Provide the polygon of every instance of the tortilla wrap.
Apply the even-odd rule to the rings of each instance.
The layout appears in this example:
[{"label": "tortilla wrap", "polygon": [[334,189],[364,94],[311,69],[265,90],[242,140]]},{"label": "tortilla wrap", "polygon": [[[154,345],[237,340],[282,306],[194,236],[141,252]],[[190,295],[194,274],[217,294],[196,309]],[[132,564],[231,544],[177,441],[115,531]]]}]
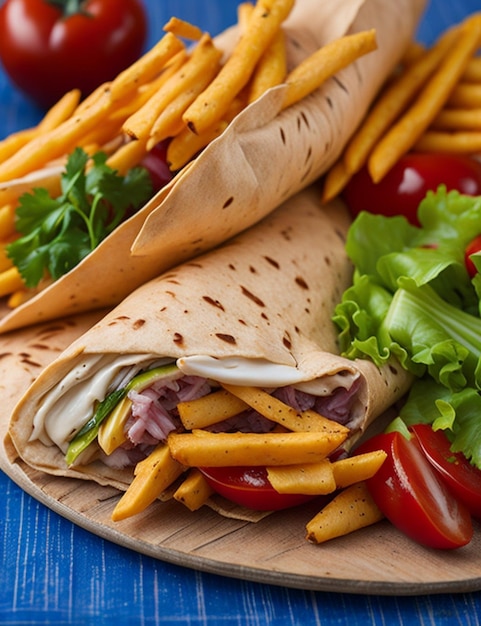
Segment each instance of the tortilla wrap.
[{"label": "tortilla wrap", "polygon": [[[322,175],[334,163],[363,117],[384,81],[393,69],[412,39],[425,4],[424,0],[298,0],[285,25],[288,38],[289,66],[294,65],[326,43],[349,33],[376,28],[378,49],[360,58],[328,81],[312,95],[280,113],[285,87],[281,86],[270,91],[243,111],[217,140],[211,143],[198,158],[178,173],[175,178],[136,214],[120,226],[75,268],[16,309],[0,309],[0,332],[47,320],[97,308],[114,306],[137,287],[169,268],[212,248],[256,223],[287,199]],[[232,49],[239,31],[234,26],[215,40],[226,51]]]},{"label": "tortilla wrap", "polygon": [[132,478],[132,467],[110,467],[106,455],[99,456],[96,441],[87,449],[88,459],[67,467],[64,456],[69,440],[92,416],[94,402],[103,399],[117,382],[132,375],[132,366],[136,372],[160,361],[176,362],[182,373],[222,382],[251,385],[269,389],[292,387],[321,399],[327,404],[346,393],[349,399],[343,421],[351,430],[351,442],[363,432],[370,422],[407,392],[411,378],[395,361],[380,370],[370,361],[351,361],[339,356],[336,329],[331,319],[334,308],[352,278],[352,267],[344,251],[345,236],[351,220],[346,209],[339,201],[321,208],[318,188],[310,187],[288,201],[258,224],[220,247],[181,265],[140,287],[72,344],[44,370],[16,406],[10,425],[10,436],[18,453],[30,466],[48,473],[90,479],[125,490]]}]

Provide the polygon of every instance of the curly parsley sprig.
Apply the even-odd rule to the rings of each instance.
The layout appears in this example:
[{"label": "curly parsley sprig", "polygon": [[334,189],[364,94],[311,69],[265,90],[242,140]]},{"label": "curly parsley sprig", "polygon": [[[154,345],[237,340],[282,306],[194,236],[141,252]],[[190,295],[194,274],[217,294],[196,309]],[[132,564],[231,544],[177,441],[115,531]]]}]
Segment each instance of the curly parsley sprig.
[{"label": "curly parsley sprig", "polygon": [[64,172],[61,177],[61,195],[53,199],[45,188],[36,188],[20,197],[16,213],[16,230],[23,235],[6,247],[7,254],[17,267],[27,287],[32,288],[37,286],[47,272],[55,280],[71,270],[120,224],[130,211],[136,211],[152,195],[153,189],[149,174],[144,167],[133,168],[125,176],[121,176],[106,163],[107,155],[100,151],[91,157],[82,148],[76,148],[69,157]]}]

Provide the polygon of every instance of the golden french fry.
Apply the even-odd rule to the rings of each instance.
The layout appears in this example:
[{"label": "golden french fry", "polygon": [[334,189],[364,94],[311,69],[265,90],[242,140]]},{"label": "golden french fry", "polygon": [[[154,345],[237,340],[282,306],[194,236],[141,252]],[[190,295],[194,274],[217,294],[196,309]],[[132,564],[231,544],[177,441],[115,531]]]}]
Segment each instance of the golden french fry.
[{"label": "golden french fry", "polygon": [[[171,100],[159,114],[150,131],[147,147],[149,149],[162,140],[176,135],[185,128],[185,124],[183,120],[183,114],[188,107],[210,82],[219,71],[221,54],[219,50],[217,61],[213,59],[212,63],[200,70],[196,78],[192,80],[190,88],[184,88],[172,101]],[[183,72],[187,72],[187,63]]]},{"label": "golden french fry", "polygon": [[64,94],[46,113],[42,120],[39,123],[37,127],[38,132],[45,132],[57,127],[66,120],[73,115],[80,101],[81,93],[79,89],[73,89]]},{"label": "golden french fry", "polygon": [[182,503],[192,511],[198,510],[214,492],[205,479],[201,472],[197,468],[192,468],[185,479],[176,490],[173,495],[174,499]]},{"label": "golden french fry", "polygon": [[14,266],[0,273],[0,297],[3,297],[9,295],[18,290],[25,289],[25,284],[16,266]]},{"label": "golden french fry", "polygon": [[476,14],[465,21],[457,31],[458,35],[448,54],[441,63],[414,103],[402,117],[378,143],[368,160],[368,168],[374,182],[379,182],[404,153],[411,149],[445,104],[452,90],[459,80],[471,57],[478,46],[481,39],[481,14]]},{"label": "golden french fry", "polygon": [[332,463],[332,471],[337,488],[344,488],[358,482],[364,481],[371,477],[376,473],[383,463],[387,456],[386,452],[382,450],[376,450],[374,451],[357,455],[336,461]]},{"label": "golden french fry", "polygon": [[312,432],[339,433],[346,437],[349,432],[348,428],[334,421],[324,417],[312,410],[298,411],[261,389],[253,387],[222,384],[223,388],[244,401],[247,404],[256,410],[260,414],[292,431],[300,432],[307,431]]},{"label": "golden french fry", "polygon": [[[439,38],[435,45],[416,60],[384,89],[360,126],[348,143],[343,156],[346,172],[352,174],[360,170],[367,160],[371,152],[377,143],[413,100],[439,65],[450,49],[457,34],[455,31],[450,31]],[[329,198],[335,197],[330,193]]]},{"label": "golden french fry", "polygon": [[280,493],[315,495],[323,495],[331,493],[336,490],[336,483],[331,462],[326,459],[315,463],[300,465],[295,465],[271,467],[267,467],[267,473],[269,481],[274,489]]},{"label": "golden french fry", "polygon": [[8,136],[1,141],[0,142],[0,163],[6,160],[14,154],[39,134],[37,128],[28,128],[30,129],[21,130]]},{"label": "golden french fry", "polygon": [[35,170],[42,168],[46,163],[69,153],[79,144],[81,138],[99,125],[108,113],[111,101],[107,90],[103,96],[79,115],[75,115],[48,132],[40,134],[33,139],[0,165],[0,181],[6,181],[23,176]]},{"label": "golden french fry", "polygon": [[101,424],[98,432],[97,441],[101,449],[108,455],[109,455],[122,444],[128,440],[124,430],[125,425],[131,414],[132,401],[128,397],[124,397],[116,406],[110,414]]},{"label": "golden french fry", "polygon": [[12,260],[7,256],[6,250],[6,246],[10,241],[14,241],[12,237],[5,239],[0,245],[0,273],[6,270],[12,268],[13,264]]},{"label": "golden french fry", "polygon": [[113,100],[122,100],[128,97],[138,89],[143,83],[147,83],[153,80],[161,71],[166,63],[185,47],[181,40],[171,33],[166,33],[157,43],[157,44],[115,78],[110,85],[110,92]]},{"label": "golden french fry", "polygon": [[306,540],[318,544],[350,533],[378,522],[382,520],[384,516],[373,500],[364,482],[360,482],[350,486],[337,495],[313,518],[306,524]]},{"label": "golden french fry", "polygon": [[147,152],[147,139],[137,140],[129,141],[123,144],[112,154],[108,158],[106,163],[110,167],[115,170],[121,175],[125,176],[129,170],[139,164]]},{"label": "golden french fry", "polygon": [[247,404],[224,389],[220,390],[194,400],[181,402],[177,406],[180,419],[186,430],[190,430],[204,428],[234,416],[249,408]]},{"label": "golden french fry", "polygon": [[171,17],[169,21],[164,25],[163,29],[165,32],[169,32],[173,34],[177,37],[195,41],[200,40],[203,34],[202,30],[198,27],[184,20],[180,19],[176,17]]},{"label": "golden french fry", "polygon": [[282,23],[289,14],[294,5],[294,0],[279,0],[275,3],[267,0],[258,0],[250,17],[245,32],[239,40],[232,53],[216,77],[204,91],[198,96],[185,113],[184,120],[188,127],[195,133],[201,133],[222,119],[228,110],[231,102],[247,84],[259,60],[279,29]]},{"label": "golden french fry", "polygon": [[12,309],[17,307],[24,303],[33,297],[36,294],[32,290],[22,289],[11,294],[7,301],[7,306]]},{"label": "golden french fry", "polygon": [[245,33],[250,18],[252,14],[254,8],[254,4],[250,2],[243,2],[237,5],[237,20],[242,33]]},{"label": "golden french fry", "polygon": [[459,82],[453,89],[447,101],[447,105],[451,107],[466,108],[468,109],[481,107],[481,84],[475,83]]},{"label": "golden french fry", "polygon": [[285,33],[281,27],[274,37],[272,41],[260,59],[255,69],[249,84],[248,95],[248,103],[253,102],[262,96],[267,90],[280,84],[285,80],[287,73],[287,61],[286,54]]},{"label": "golden french fry", "polygon": [[[210,37],[206,33],[195,47],[190,57],[139,110],[132,114],[124,123],[122,130],[136,139],[148,137],[154,124],[164,109],[179,96],[195,88],[198,83],[202,84],[201,91],[219,70],[222,53],[216,46]],[[195,91],[191,98],[194,99],[196,95]]]},{"label": "golden french fry", "polygon": [[15,207],[11,204],[6,204],[0,208],[0,241],[4,240],[11,237],[15,232]]},{"label": "golden french fry", "polygon": [[420,59],[426,51],[426,47],[422,44],[415,41],[411,41],[408,45],[407,49],[406,49],[400,62],[401,66],[409,66],[418,61],[419,57]]},{"label": "golden french fry", "polygon": [[192,467],[215,466],[242,466],[289,465],[318,462],[326,457],[344,441],[345,435],[340,432],[303,432],[269,433],[265,434],[236,432],[232,433],[215,433],[199,430],[195,430],[191,433],[173,434],[169,435],[168,443],[172,456],[181,464]]},{"label": "golden french fry", "polygon": [[352,176],[347,170],[344,160],[340,159],[333,165],[327,173],[324,179],[322,198],[322,203],[327,203],[338,195],[348,183]]},{"label": "golden french fry", "polygon": [[462,81],[470,82],[474,83],[481,82],[481,56],[475,56],[470,60],[462,77]]},{"label": "golden french fry", "polygon": [[457,153],[475,154],[481,152],[481,131],[466,131],[452,132],[432,131],[428,130],[420,137],[413,147],[414,150],[420,152],[434,152]]},{"label": "golden french fry", "polygon": [[433,121],[428,130],[481,130],[481,107],[477,108],[459,109],[444,108]]},{"label": "golden french fry", "polygon": [[346,35],[327,44],[308,57],[289,73],[286,79],[288,87],[283,103],[283,108],[286,108],[301,100],[321,86],[327,79],[333,76],[339,71],[352,63],[360,57],[377,49],[376,33],[373,29],[350,35]]},{"label": "golden french fry", "polygon": [[113,510],[111,517],[113,521],[118,521],[142,512],[161,495],[163,491],[173,483],[183,472],[185,468],[173,459],[170,454],[169,449],[165,444],[159,444],[147,458],[137,464],[135,471],[135,477]]}]

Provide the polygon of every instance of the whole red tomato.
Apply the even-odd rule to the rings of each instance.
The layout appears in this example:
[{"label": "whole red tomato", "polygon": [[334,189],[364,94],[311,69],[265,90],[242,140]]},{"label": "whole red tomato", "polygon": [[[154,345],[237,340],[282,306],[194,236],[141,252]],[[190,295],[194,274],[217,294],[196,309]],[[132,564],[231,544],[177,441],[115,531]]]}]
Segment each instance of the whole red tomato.
[{"label": "whole red tomato", "polygon": [[113,78],[142,55],[147,33],[145,10],[140,0],[6,0],[0,8],[0,58],[8,75],[18,87],[43,108],[49,107],[68,91],[79,87],[84,97],[101,84]]},{"label": "whole red tomato", "polygon": [[481,163],[469,156],[454,154],[408,153],[401,158],[379,183],[374,183],[366,167],[354,175],[346,187],[342,195],[353,216],[364,210],[376,214],[388,216],[403,215],[413,224],[418,225],[417,214],[418,206],[429,190],[436,191],[439,185],[444,184],[448,190],[457,190],[465,195],[481,195]]}]

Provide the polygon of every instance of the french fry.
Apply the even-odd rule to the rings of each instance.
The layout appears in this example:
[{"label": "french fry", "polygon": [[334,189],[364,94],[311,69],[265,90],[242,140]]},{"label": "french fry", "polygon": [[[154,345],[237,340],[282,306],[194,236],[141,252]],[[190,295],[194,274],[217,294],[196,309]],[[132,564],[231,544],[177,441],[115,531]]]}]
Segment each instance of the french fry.
[{"label": "french fry", "polygon": [[298,411],[261,389],[253,387],[222,384],[223,388],[244,401],[247,404],[256,410],[260,414],[292,431],[301,432],[313,432],[338,433],[345,437],[349,434],[349,429],[334,421],[324,417],[312,410]]},{"label": "french fry", "polygon": [[119,74],[112,82],[110,86],[110,91],[112,99],[117,101],[122,100],[128,97],[138,89],[142,84],[150,82],[159,74],[166,63],[185,47],[181,40],[171,33],[166,33],[157,43],[157,44],[130,66]]},{"label": "french fry", "polygon": [[0,208],[0,242],[10,237],[15,233],[15,207],[11,204],[6,204]]},{"label": "french fry", "polygon": [[347,169],[344,160],[341,158],[332,166],[325,176],[324,181],[322,195],[322,202],[327,203],[339,194],[348,183],[352,176]]},{"label": "french fry", "polygon": [[33,297],[36,293],[26,289],[21,289],[16,291],[11,294],[7,301],[7,306],[10,308],[15,308],[19,306]]},{"label": "french fry", "polygon": [[73,116],[57,127],[48,132],[36,136],[8,159],[0,164],[0,182],[23,176],[35,170],[43,167],[48,162],[67,154],[78,145],[82,137],[101,124],[111,106],[111,102],[108,91],[105,91],[102,97],[80,114]]},{"label": "french fry", "polygon": [[240,413],[250,407],[244,402],[224,389],[220,390],[191,401],[180,402],[177,407],[181,421],[186,430],[201,429],[229,418]]},{"label": "french fry", "polygon": [[481,107],[478,108],[462,108],[458,109],[444,108],[433,121],[428,130],[481,130]]},{"label": "french fry", "polygon": [[306,524],[306,539],[313,543],[319,544],[334,538],[340,537],[383,520],[384,516],[373,500],[364,482],[360,482],[350,486],[337,495],[313,518]]},{"label": "french fry", "polygon": [[79,89],[72,89],[66,93],[47,111],[42,120],[38,123],[37,130],[39,133],[48,131],[55,128],[68,119],[73,115],[80,101],[81,93]]},{"label": "french fry", "polygon": [[195,133],[201,133],[222,119],[228,110],[231,102],[247,84],[260,58],[271,42],[283,22],[294,6],[294,0],[279,0],[275,2],[264,0],[258,0],[249,19],[247,27],[231,54],[216,77],[210,84],[196,99],[185,112],[184,119],[187,126]]},{"label": "french fry", "polygon": [[341,459],[332,463],[332,471],[337,488],[344,488],[358,482],[364,481],[373,476],[378,470],[386,459],[387,455],[383,450],[376,450],[374,451]]},{"label": "french fry", "polygon": [[447,101],[447,105],[451,107],[466,108],[468,109],[481,107],[481,84],[459,82],[453,89]]},{"label": "french fry", "polygon": [[474,83],[481,82],[481,57],[478,56],[471,58],[462,77],[462,81],[470,82]]},{"label": "french fry", "polygon": [[404,67],[409,66],[419,60],[423,55],[426,51],[426,47],[422,44],[415,41],[411,41],[408,45],[407,49],[406,49],[400,62],[400,65]]},{"label": "french fry", "polygon": [[325,495],[336,491],[336,482],[331,462],[326,459],[314,464],[282,466],[272,467],[267,467],[267,473],[269,481],[274,489],[279,493],[315,495]]},{"label": "french fry", "polygon": [[106,163],[110,167],[115,170],[121,175],[125,176],[130,169],[135,166],[138,165],[147,152],[147,139],[128,141],[120,146],[113,154],[109,156]]},{"label": "french fry", "polygon": [[0,273],[0,297],[3,297],[9,295],[18,290],[25,289],[25,284],[16,266],[14,266]]},{"label": "french fry", "polygon": [[294,104],[304,98],[322,85],[325,81],[360,57],[377,49],[376,33],[373,29],[351,35],[347,35],[338,39],[333,40],[308,57],[289,73],[286,79],[288,88],[282,105],[284,109]]},{"label": "french fry", "polygon": [[435,152],[456,153],[475,154],[481,152],[481,131],[450,132],[434,131],[428,130],[420,137],[413,147],[414,151],[425,152]]},{"label": "french fry", "polygon": [[198,27],[184,20],[180,19],[176,17],[171,17],[169,21],[164,25],[163,30],[173,34],[177,37],[195,41],[200,40],[203,34],[202,30]]},{"label": "french fry", "polygon": [[248,103],[253,102],[262,96],[267,90],[280,84],[285,80],[287,73],[287,64],[285,34],[281,27],[260,59],[255,69],[249,84],[248,93]]},{"label": "french fry", "polygon": [[292,465],[306,463],[315,463],[325,458],[344,441],[345,435],[340,432],[303,432],[269,433],[265,434],[236,432],[232,433],[215,433],[199,430],[195,430],[191,433],[173,434],[169,435],[168,444],[172,455],[180,464],[192,467],[213,466],[239,466]]},{"label": "french fry", "polygon": [[134,479],[113,510],[111,517],[113,521],[119,521],[142,512],[152,503],[184,472],[185,468],[171,457],[168,446],[160,443],[153,452],[136,466]]},{"label": "french fry", "polygon": [[192,511],[198,510],[214,492],[198,469],[193,468],[189,470],[188,475],[176,490],[173,495],[174,499],[175,499],[183,504]]},{"label": "french fry", "polygon": [[[200,92],[207,85],[218,72],[220,60],[222,53],[215,46],[209,35],[205,34],[194,49],[190,57],[164,84],[146,103],[126,120],[123,126],[123,131],[137,139],[142,139],[149,136],[152,128],[157,119],[167,106],[178,97],[195,88],[197,84],[201,85]],[[192,98],[193,100],[198,92],[194,91]]]},{"label": "french fry", "polygon": [[[367,160],[373,149],[380,139],[405,110],[419,92],[449,51],[457,35],[456,31],[450,31],[439,38],[435,45],[416,60],[384,89],[360,126],[348,143],[344,152],[343,159],[347,173],[352,174],[360,170]],[[334,197],[330,191],[328,198]]]},{"label": "french fry", "polygon": [[445,104],[452,90],[459,80],[469,61],[481,41],[481,14],[476,14],[466,20],[458,30],[458,36],[449,53],[442,62],[414,103],[402,117],[379,142],[373,151],[368,161],[368,168],[373,182],[379,182],[403,154],[410,150]]}]

